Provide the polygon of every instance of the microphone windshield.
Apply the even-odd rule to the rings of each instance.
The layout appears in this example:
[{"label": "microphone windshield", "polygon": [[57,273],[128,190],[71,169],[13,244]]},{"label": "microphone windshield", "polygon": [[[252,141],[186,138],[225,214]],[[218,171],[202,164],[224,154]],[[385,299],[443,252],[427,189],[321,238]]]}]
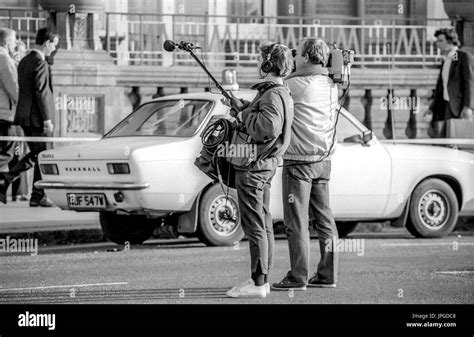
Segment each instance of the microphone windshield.
[{"label": "microphone windshield", "polygon": [[171,52],[175,50],[176,43],[170,40],[165,40],[163,44],[163,49],[168,52]]}]

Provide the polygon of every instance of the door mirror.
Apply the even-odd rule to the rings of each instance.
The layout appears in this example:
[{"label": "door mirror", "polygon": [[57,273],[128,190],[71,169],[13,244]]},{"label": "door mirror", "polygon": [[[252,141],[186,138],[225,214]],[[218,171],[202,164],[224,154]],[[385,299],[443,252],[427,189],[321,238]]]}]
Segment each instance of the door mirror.
[{"label": "door mirror", "polygon": [[366,144],[373,139],[373,132],[371,130],[367,130],[363,132],[362,139],[363,143]]}]

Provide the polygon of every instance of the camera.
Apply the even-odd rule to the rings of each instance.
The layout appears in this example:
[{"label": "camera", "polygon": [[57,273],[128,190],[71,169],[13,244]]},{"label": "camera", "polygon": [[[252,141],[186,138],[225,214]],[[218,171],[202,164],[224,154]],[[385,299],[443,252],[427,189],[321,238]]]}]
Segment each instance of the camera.
[{"label": "camera", "polygon": [[327,65],[329,71],[329,75],[334,83],[347,84],[350,73],[350,67],[354,62],[354,50],[339,49],[333,44],[331,49],[330,54]]},{"label": "camera", "polygon": [[[332,43],[330,53],[326,67],[327,67],[329,72],[329,76],[333,81],[335,83],[347,85],[350,74],[350,67],[354,62],[354,51],[345,49],[338,49],[335,44]],[[296,48],[291,50],[294,59],[296,55]],[[293,64],[293,68],[292,72],[296,71],[296,64],[294,60]]]}]

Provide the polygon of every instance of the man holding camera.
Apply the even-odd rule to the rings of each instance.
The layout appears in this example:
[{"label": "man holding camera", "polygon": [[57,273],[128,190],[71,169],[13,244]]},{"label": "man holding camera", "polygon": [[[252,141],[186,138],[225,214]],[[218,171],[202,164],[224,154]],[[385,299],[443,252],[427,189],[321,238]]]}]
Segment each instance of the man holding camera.
[{"label": "man holding camera", "polygon": [[[337,254],[329,249],[328,240],[335,240],[338,236],[334,219],[329,204],[329,194],[328,185],[331,168],[330,156],[334,149],[335,136],[334,138],[338,98],[338,89],[329,76],[326,66],[331,51],[324,41],[318,38],[306,38],[300,41],[296,50],[295,61],[296,70],[287,79],[294,102],[294,116],[290,144],[284,155],[284,165],[282,177],[283,191],[284,217],[289,246],[291,269],[281,282],[272,284],[273,290],[306,290],[306,287],[336,287],[337,277]],[[319,239],[321,258],[315,276],[309,278],[309,241],[308,219],[317,229]]]}]

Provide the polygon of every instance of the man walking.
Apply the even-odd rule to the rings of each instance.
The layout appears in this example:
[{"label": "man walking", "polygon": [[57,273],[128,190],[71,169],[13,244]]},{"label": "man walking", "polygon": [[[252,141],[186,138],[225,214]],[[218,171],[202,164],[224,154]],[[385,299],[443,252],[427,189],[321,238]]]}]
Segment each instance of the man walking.
[{"label": "man walking", "polygon": [[468,52],[458,48],[459,44],[458,37],[454,29],[441,29],[435,32],[436,42],[438,47],[444,55],[444,61],[441,67],[435,91],[435,97],[429,108],[425,113],[425,117],[432,116],[430,132],[430,136],[434,138],[442,138],[446,137],[446,128],[445,121],[452,118],[459,118],[472,120],[472,110],[474,106],[474,82],[472,66],[472,56]]},{"label": "man walking", "polygon": [[[284,223],[286,227],[289,246],[291,269],[281,282],[272,284],[272,290],[306,290],[306,287],[336,287],[337,277],[337,254],[330,249],[326,249],[329,240],[333,240],[338,237],[334,219],[329,204],[328,182],[330,177],[331,165],[330,156],[334,149],[336,110],[338,95],[337,87],[329,76],[326,66],[330,52],[329,48],[323,40],[316,38],[305,38],[299,42],[295,57],[296,71],[287,78],[294,102],[294,117],[290,144],[284,155],[283,182]],[[320,246],[321,258],[315,275],[309,279],[309,238],[308,222],[309,218],[316,228]]]},{"label": "man walking", "polygon": [[[58,36],[54,34],[47,28],[43,28],[37,31],[35,46],[21,61],[18,67],[19,91],[19,102],[16,111],[14,122],[22,127],[27,137],[44,137],[53,131],[54,98],[49,65],[46,59],[55,49],[58,42]],[[46,150],[46,142],[28,142],[30,149],[30,153],[26,156],[7,174],[3,174],[4,181],[4,186],[0,194],[5,193],[5,187],[16,179],[20,173],[30,168],[34,165],[34,173],[33,184],[41,179],[40,169],[38,163],[38,154],[42,151]],[[33,187],[33,191],[30,200],[30,206],[35,207],[40,206],[45,207],[49,207],[53,206],[52,202],[45,196],[44,190]]]}]

